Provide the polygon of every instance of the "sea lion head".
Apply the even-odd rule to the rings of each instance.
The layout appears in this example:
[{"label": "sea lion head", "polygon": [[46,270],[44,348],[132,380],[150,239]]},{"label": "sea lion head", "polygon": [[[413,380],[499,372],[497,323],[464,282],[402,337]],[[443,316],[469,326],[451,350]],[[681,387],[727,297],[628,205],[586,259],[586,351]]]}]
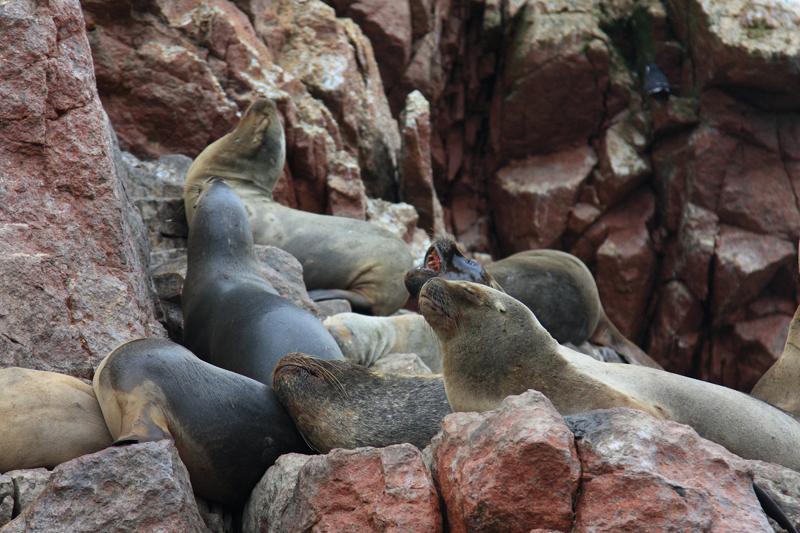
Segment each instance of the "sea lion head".
[{"label": "sea lion head", "polygon": [[199,184],[200,193],[194,206],[195,215],[190,226],[188,252],[190,261],[199,259],[210,246],[219,251],[225,250],[231,257],[248,258],[252,256],[253,238],[245,206],[235,191],[221,179],[211,176]]},{"label": "sea lion head", "polygon": [[344,361],[322,360],[299,353],[290,353],[281,358],[273,372],[273,390],[294,421],[298,430],[311,448],[324,453],[335,447],[356,447],[356,436],[352,411],[346,406],[350,400],[348,389],[349,381],[353,379],[350,370],[365,374],[370,373],[367,369],[358,365],[351,365]]},{"label": "sea lion head", "polygon": [[526,324],[532,319],[538,323],[530,310],[521,303],[503,292],[484,285],[468,281],[452,281],[435,277],[427,281],[420,292],[419,301],[420,312],[443,342],[455,336],[461,331],[487,331],[492,328],[499,328],[503,331],[507,331],[506,324],[508,320]]},{"label": "sea lion head", "polygon": [[479,262],[466,257],[462,248],[452,239],[445,237],[440,237],[433,242],[426,252],[422,265],[407,272],[405,279],[406,288],[413,297],[417,297],[423,285],[431,278],[438,277],[449,280],[463,280],[483,284],[502,291],[501,287]]}]

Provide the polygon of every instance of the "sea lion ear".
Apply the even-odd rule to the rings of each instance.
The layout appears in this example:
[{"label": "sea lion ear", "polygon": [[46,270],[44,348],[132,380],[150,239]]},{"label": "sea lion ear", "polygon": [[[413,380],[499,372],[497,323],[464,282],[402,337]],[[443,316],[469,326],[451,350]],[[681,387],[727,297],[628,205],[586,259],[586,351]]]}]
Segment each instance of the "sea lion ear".
[{"label": "sea lion ear", "polygon": [[507,309],[503,303],[499,301],[495,301],[494,306],[495,309],[501,313],[505,313]]}]

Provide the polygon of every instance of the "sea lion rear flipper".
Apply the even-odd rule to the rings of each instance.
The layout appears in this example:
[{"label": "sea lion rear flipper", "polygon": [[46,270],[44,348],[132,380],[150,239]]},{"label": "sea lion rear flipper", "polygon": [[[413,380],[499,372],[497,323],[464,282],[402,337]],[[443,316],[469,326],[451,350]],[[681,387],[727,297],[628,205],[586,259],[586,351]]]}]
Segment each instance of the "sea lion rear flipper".
[{"label": "sea lion rear flipper", "polygon": [[766,515],[776,521],[779,526],[786,530],[789,533],[798,533],[797,529],[792,523],[778,504],[767,492],[754,482],[752,486],[756,496]]},{"label": "sea lion rear flipper", "polygon": [[372,302],[362,295],[353,291],[342,289],[315,289],[307,292],[309,296],[314,302],[338,299],[344,299],[350,302],[353,311],[364,313],[370,313],[372,309]]},{"label": "sea lion rear flipper", "polygon": [[627,363],[640,365],[658,369],[663,369],[659,364],[632,342],[625,337],[607,317],[603,314],[595,331],[589,339],[593,342],[611,348],[617,352]]}]

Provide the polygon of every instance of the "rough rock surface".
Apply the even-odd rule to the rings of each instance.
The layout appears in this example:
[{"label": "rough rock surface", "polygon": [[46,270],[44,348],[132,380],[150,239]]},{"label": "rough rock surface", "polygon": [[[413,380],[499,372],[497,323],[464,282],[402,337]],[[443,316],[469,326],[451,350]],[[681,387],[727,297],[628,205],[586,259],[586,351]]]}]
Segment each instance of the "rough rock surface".
[{"label": "rough rock surface", "polygon": [[721,446],[701,438],[690,426],[659,420],[640,411],[619,408],[566,417],[575,434],[582,470],[581,489],[576,502],[576,530],[601,532],[646,530],[705,531],[769,531],[770,527],[753,490],[747,462],[732,454]]},{"label": "rough rock surface", "polygon": [[442,519],[439,508],[439,501],[429,471],[423,462],[421,452],[407,443],[383,448],[360,448],[353,450],[336,449],[326,455],[308,457],[291,454],[282,457],[270,468],[254,490],[244,512],[244,531],[355,531],[359,530],[384,531],[442,531]]},{"label": "rough rock surface", "polygon": [[572,433],[547,398],[539,392],[529,391],[525,394],[506,398],[498,409],[484,413],[455,413],[445,417],[442,430],[431,442],[431,468],[446,509],[449,530],[455,532],[503,530],[508,531],[527,531],[534,529],[570,531],[572,522],[572,502],[577,490],[580,473],[580,462],[574,446]]},{"label": "rough rock surface", "polygon": [[113,136],[97,94],[91,54],[78,1],[32,2],[16,0],[4,3],[0,12],[0,30],[4,43],[0,74],[0,188],[3,199],[0,213],[0,364],[63,372],[89,379],[97,362],[114,346],[136,337],[164,334],[155,319],[141,219],[131,205],[115,165]]},{"label": "rough rock surface", "polygon": [[58,466],[53,472],[41,494],[16,518],[3,531],[9,533],[19,531],[130,531],[155,530],[169,532],[202,532],[206,530],[197,508],[185,466],[180,461],[177,451],[170,440],[121,447],[114,447],[78,458]]}]

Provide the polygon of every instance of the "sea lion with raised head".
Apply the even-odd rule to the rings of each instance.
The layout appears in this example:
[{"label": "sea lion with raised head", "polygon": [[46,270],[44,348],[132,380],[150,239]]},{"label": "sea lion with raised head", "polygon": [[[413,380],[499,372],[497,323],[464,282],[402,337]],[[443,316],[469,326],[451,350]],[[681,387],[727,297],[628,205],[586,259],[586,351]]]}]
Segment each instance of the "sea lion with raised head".
[{"label": "sea lion with raised head", "polygon": [[546,249],[521,252],[489,264],[484,267],[474,260],[466,258],[458,245],[449,238],[439,238],[432,243],[425,255],[422,266],[407,272],[405,284],[412,296],[416,296],[423,283],[434,276],[452,280],[465,280],[483,284],[504,291],[530,308],[548,332],[560,343],[570,343],[577,346],[589,340],[617,351],[627,363],[662,368],[637,346],[622,335],[606,314],[600,301],[599,293],[592,274],[581,260],[566,252]]},{"label": "sea lion with raised head", "polygon": [[324,454],[334,448],[383,447],[393,444],[410,443],[423,449],[440,429],[442,420],[451,410],[446,397],[441,375],[413,376],[378,373],[345,361],[323,361],[301,354],[290,354],[280,360],[274,372],[273,389],[294,420],[297,428],[311,447]]},{"label": "sea lion with raised head", "polygon": [[291,420],[268,386],[251,379],[206,363],[181,346],[165,339],[139,339],[124,344],[112,351],[97,367],[93,383],[103,416],[117,446],[168,438],[174,441],[182,461],[186,465],[194,492],[205,498],[228,505],[238,505],[244,502],[267,468],[283,453],[310,451],[296,431]]},{"label": "sea lion with raised head", "polygon": [[187,273],[182,296],[184,319],[184,344],[196,355],[209,363],[246,376],[271,386],[272,372],[278,360],[286,353],[300,351],[325,359],[340,359],[342,355],[338,345],[315,316],[275,293],[274,289],[260,274],[253,247],[253,239],[244,205],[236,193],[223,181],[212,178],[204,181],[189,233]]},{"label": "sea lion with raised head", "polygon": [[380,315],[388,315],[402,307],[408,296],[402,281],[403,274],[412,266],[411,253],[406,243],[382,228],[361,220],[310,213],[283,206],[272,200],[272,191],[283,169],[285,157],[284,134],[276,106],[268,99],[257,99],[246,111],[235,129],[210,145],[197,157],[187,173],[184,188],[184,200],[188,223],[192,225],[196,204],[204,183],[210,177],[220,177],[244,200],[256,243],[276,246],[295,256],[303,266],[305,283],[314,299],[319,300],[346,298],[355,310]]},{"label": "sea lion with raised head", "polygon": [[562,346],[544,329],[530,309],[509,295],[486,286],[470,282],[431,278],[420,292],[420,309],[442,343],[445,388],[448,400],[454,411],[484,411],[496,408],[505,397],[534,389],[546,395],[561,414],[566,415],[597,409],[624,407],[639,409],[656,416],[692,426],[701,436],[720,444],[741,457],[776,463],[800,471],[800,422],[777,408],[735,390],[643,366],[598,362]]},{"label": "sea lion with raised head", "polygon": [[109,446],[112,441],[91,386],[71,376],[50,372],[14,367],[0,369],[0,474],[11,470],[41,467],[52,468],[64,462],[86,454],[96,452]]}]

